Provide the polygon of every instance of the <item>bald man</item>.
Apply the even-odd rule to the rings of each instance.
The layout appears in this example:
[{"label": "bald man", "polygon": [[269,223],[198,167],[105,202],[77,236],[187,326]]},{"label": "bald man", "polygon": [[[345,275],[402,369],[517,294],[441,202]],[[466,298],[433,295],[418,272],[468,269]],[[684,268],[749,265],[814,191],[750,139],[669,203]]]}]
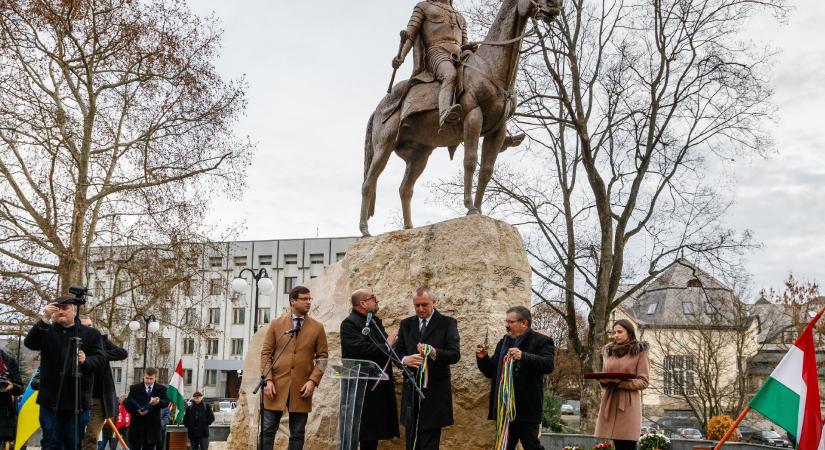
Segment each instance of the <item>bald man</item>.
[{"label": "bald man", "polygon": [[[340,332],[343,358],[367,360],[374,362],[385,371],[390,379],[368,383],[362,412],[359,436],[360,450],[376,450],[379,440],[391,439],[400,436],[391,362],[389,360],[389,348],[383,338],[387,334],[378,315],[379,301],[376,295],[369,289],[359,289],[351,294],[352,313],[341,323]],[[389,336],[389,346],[394,345],[397,336]],[[368,312],[374,314],[368,326],[366,322]],[[369,326],[370,333],[364,335],[363,330]]]}]

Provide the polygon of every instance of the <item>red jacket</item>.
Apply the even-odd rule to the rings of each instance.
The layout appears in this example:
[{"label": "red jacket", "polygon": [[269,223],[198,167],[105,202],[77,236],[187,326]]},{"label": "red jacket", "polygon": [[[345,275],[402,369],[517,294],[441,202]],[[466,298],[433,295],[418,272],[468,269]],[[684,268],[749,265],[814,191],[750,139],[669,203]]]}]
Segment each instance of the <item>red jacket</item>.
[{"label": "red jacket", "polygon": [[121,403],[118,408],[118,412],[115,427],[119,430],[125,427],[129,427],[131,422],[131,415],[126,410],[124,406]]}]

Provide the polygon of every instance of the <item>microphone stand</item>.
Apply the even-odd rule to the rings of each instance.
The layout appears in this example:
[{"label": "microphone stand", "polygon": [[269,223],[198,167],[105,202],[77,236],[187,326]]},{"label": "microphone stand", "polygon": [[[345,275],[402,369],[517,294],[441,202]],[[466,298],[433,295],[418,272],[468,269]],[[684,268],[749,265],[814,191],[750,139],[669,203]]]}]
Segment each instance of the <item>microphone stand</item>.
[{"label": "microphone stand", "polygon": [[[414,388],[422,399],[426,398],[421,389],[414,381],[415,379],[408,367],[401,362],[401,359],[395,351],[393,346],[389,345],[388,338],[380,329],[380,328],[376,326],[376,330],[378,330],[379,335],[389,350],[388,357],[389,355],[391,361],[402,370]],[[367,335],[374,344],[380,348],[382,346],[372,338],[370,331],[370,321],[367,321],[365,328],[361,332]]]},{"label": "microphone stand", "polygon": [[[289,334],[289,338],[286,343],[282,348],[278,355],[273,358],[271,363],[265,372],[262,372],[258,386],[253,391],[253,395],[257,394],[259,390],[265,388],[268,376],[273,370],[276,363],[280,358],[288,347],[289,343],[293,340],[297,333],[294,329],[288,331],[278,338],[271,352],[270,356],[274,355],[280,341],[285,335]],[[259,431],[258,450],[263,450],[264,448],[263,442],[264,438],[263,433],[264,403],[264,392],[261,392],[259,398],[259,418],[258,427]]]}]

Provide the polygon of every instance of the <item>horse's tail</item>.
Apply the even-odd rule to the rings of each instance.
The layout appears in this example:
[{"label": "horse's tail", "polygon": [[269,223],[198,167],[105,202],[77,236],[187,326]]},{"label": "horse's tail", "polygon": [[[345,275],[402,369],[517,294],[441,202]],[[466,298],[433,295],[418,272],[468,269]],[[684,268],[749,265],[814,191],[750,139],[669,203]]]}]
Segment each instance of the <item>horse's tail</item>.
[{"label": "horse's tail", "polygon": [[366,132],[365,140],[364,157],[364,181],[366,181],[373,157],[372,134],[373,126],[374,112],[369,118],[367,127]]}]

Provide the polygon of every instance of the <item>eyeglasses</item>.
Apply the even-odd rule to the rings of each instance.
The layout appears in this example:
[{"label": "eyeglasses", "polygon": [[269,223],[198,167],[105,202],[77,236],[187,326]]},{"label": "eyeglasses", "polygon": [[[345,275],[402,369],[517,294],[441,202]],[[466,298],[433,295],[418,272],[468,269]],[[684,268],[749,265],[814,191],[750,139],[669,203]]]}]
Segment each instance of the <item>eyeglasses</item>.
[{"label": "eyeglasses", "polygon": [[312,297],[308,297],[302,298],[303,297],[299,297],[294,301],[311,301],[312,299]]},{"label": "eyeglasses", "polygon": [[378,301],[376,296],[374,295],[371,296],[361,301],[365,301],[375,300],[376,302]]},{"label": "eyeglasses", "polygon": [[505,319],[505,323],[510,325],[524,321],[522,320],[511,320]]}]

